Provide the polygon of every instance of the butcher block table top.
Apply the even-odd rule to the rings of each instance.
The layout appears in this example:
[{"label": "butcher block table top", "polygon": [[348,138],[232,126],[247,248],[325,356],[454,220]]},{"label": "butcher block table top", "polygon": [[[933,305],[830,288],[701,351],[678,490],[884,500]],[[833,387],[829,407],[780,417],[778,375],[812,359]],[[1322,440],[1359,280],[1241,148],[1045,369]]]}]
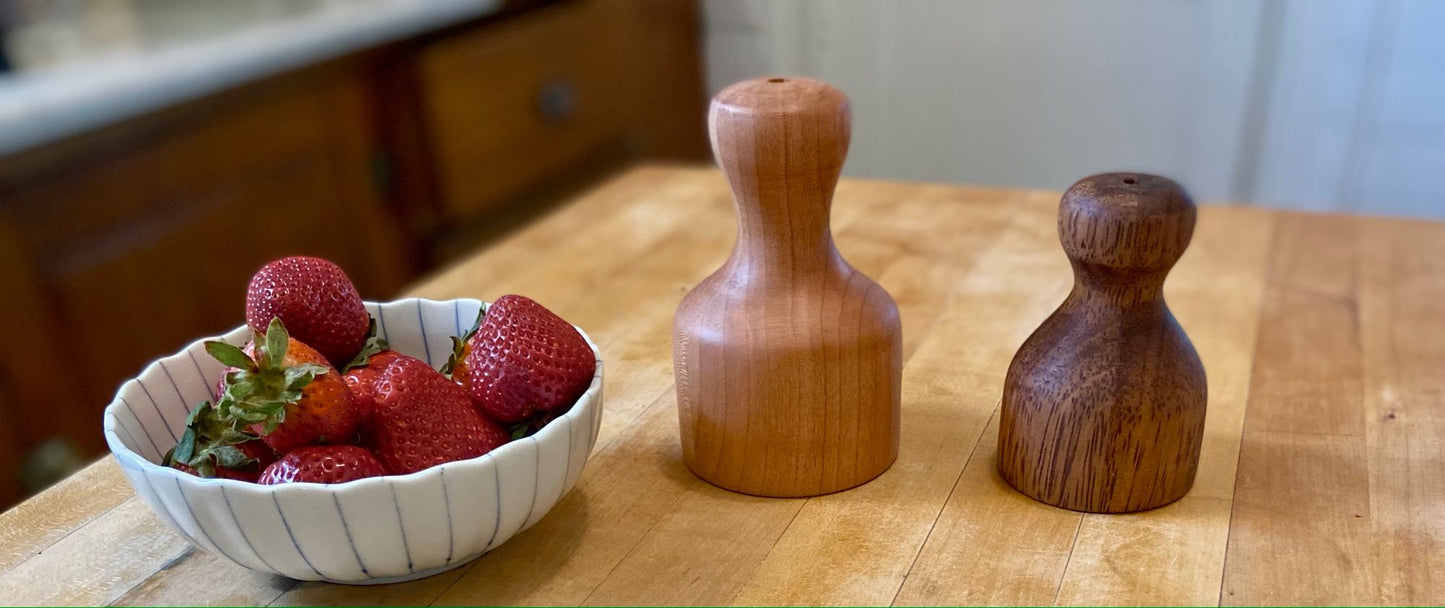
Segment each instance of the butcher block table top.
[{"label": "butcher block table top", "polygon": [[997,415],[1004,375],[1014,351],[1070,290],[1071,274],[1056,233],[1057,193],[844,179],[836,195],[832,227],[844,257],[890,291],[901,311],[904,334],[902,453],[886,474],[851,491],[809,499],[764,499],[722,491],[694,477],[681,462],[671,360],[672,317],[679,298],[724,261],[736,235],[729,191],[716,170],[649,166],[633,170],[412,288],[409,295],[442,298],[529,294],[590,333],[606,357],[605,414],[595,452],[577,487],[540,523],[470,565],[427,579],[382,587],[346,587],[256,574],[188,546],[137,499],[110,457],[0,516],[0,603],[165,604],[655,604],[955,604],[1308,604],[1445,603],[1445,224],[1216,206],[1202,206],[1194,240],[1165,287],[1169,305],[1199,350],[1210,382],[1207,427],[1198,478],[1187,497],[1162,509],[1130,515],[1085,515],[1043,505],[1011,490],[996,473]]}]

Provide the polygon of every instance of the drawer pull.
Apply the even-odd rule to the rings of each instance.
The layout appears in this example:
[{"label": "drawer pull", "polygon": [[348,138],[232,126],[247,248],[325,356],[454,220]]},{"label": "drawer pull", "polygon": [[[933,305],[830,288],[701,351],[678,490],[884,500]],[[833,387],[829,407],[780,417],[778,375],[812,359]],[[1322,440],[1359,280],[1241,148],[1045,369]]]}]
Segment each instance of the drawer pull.
[{"label": "drawer pull", "polygon": [[578,95],[575,85],[569,80],[561,78],[555,78],[544,83],[539,90],[537,97],[538,111],[546,122],[555,123],[563,121],[569,118],[575,113]]}]

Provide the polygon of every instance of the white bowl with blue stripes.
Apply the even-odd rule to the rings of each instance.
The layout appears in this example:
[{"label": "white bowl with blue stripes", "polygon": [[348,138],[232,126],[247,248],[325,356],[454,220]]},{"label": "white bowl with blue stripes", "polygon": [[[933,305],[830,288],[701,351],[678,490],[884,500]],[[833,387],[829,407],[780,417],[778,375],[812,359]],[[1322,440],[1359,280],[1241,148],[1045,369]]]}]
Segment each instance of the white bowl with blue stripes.
[{"label": "white bowl with blue stripes", "polygon": [[[334,485],[302,483],[266,486],[225,479],[203,479],[158,464],[183,431],[188,411],[206,399],[223,370],[198,340],[177,354],[152,362],[137,378],[123,384],[104,414],[104,437],[133,488],[162,521],[199,548],[251,569],[297,579],[359,584],[399,582],[436,574],[469,562],[536,523],[575,485],[593,448],[601,420],[603,364],[598,349],[583,332],[598,359],[593,382],[572,408],[530,437],[513,441],[481,457],[442,465],[407,475],[370,478]],[[469,299],[446,301],[410,299],[367,306],[382,333],[396,350],[440,366],[451,352],[450,336],[462,334],[474,320],[483,302]],[[244,325],[219,338],[240,346],[251,332]]]}]

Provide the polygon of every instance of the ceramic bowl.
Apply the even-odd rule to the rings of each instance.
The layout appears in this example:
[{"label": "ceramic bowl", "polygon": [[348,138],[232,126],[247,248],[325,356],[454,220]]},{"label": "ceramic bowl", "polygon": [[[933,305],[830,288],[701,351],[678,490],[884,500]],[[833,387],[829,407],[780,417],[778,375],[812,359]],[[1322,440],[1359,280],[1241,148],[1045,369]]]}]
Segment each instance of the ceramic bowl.
[{"label": "ceramic bowl", "polygon": [[[599,354],[593,382],[572,408],[532,436],[509,443],[481,457],[449,463],[407,475],[378,477],[331,485],[305,483],[267,486],[222,479],[203,479],[158,464],[183,431],[188,411],[206,399],[224,367],[204,352],[203,341],[196,341],[180,352],[152,363],[136,378],[123,384],[104,414],[104,436],[134,490],[166,524],[197,547],[251,569],[297,579],[359,584],[396,582],[424,577],[468,563],[540,520],[576,483],[592,450],[601,419],[603,365]],[[445,301],[412,299],[366,305],[394,349],[440,367],[451,350],[449,336],[461,334],[474,320],[483,303],[468,299]],[[219,338],[240,346],[250,335],[244,325]]]}]

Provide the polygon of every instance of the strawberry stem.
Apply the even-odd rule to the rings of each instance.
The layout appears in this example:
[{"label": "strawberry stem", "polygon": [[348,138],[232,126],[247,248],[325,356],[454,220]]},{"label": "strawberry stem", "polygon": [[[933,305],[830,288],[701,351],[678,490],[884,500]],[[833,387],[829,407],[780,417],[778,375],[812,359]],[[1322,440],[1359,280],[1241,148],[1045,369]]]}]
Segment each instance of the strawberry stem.
[{"label": "strawberry stem", "polygon": [[471,338],[476,334],[481,325],[489,307],[486,303],[483,303],[473,324],[461,337],[454,336],[450,338],[453,344],[453,348],[446,364],[439,370],[445,377],[452,378],[452,374],[456,367],[466,357],[466,347]]}]

